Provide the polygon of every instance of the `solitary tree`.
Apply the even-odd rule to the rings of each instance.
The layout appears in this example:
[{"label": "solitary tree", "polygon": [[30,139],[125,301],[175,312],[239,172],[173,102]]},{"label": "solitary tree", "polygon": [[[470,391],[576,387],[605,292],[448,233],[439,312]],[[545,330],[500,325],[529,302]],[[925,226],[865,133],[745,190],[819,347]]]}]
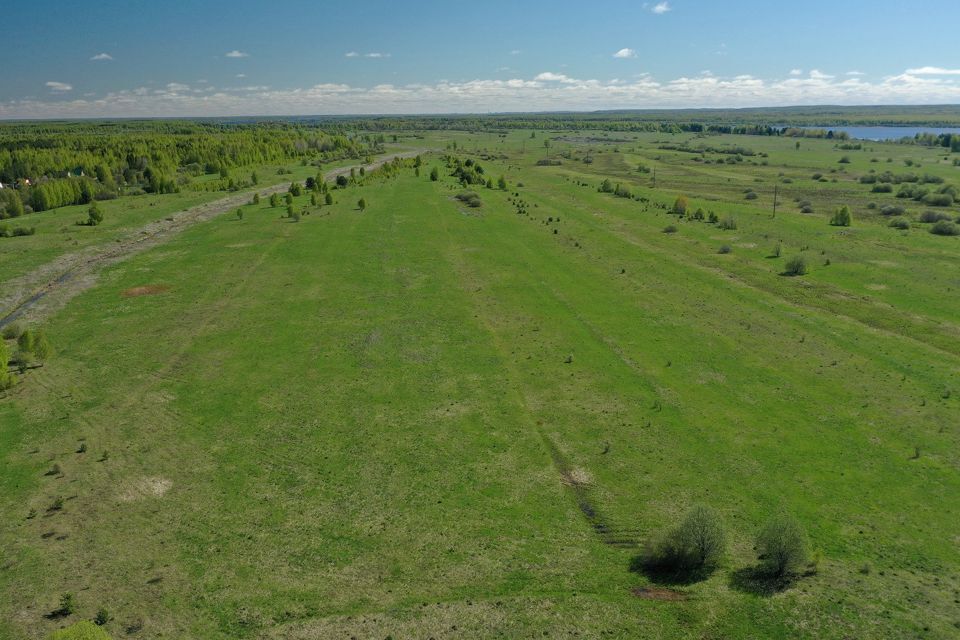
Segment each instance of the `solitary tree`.
[{"label": "solitary tree", "polygon": [[256,171],[253,171],[250,178],[253,185],[257,185],[259,181],[258,175],[257,175]]},{"label": "solitary tree", "polygon": [[328,191],[325,195],[325,204],[327,205],[331,205],[335,202],[334,201],[332,194]]},{"label": "solitary tree", "polygon": [[501,175],[498,180],[498,188],[503,191],[507,191],[507,182],[505,176]]},{"label": "solitary tree", "polygon": [[236,211],[236,216],[238,220],[242,220],[243,218],[243,212],[242,208],[238,208]]},{"label": "solitary tree", "polygon": [[676,199],[673,205],[672,210],[673,213],[681,216],[685,214],[688,206],[688,199],[683,195],[679,195]]},{"label": "solitary tree", "polygon": [[292,204],[288,204],[286,208],[286,213],[288,218],[293,218],[294,214],[294,208]]},{"label": "solitary tree", "polygon": [[260,203],[260,194],[258,193],[254,193],[252,200],[252,204],[257,205]]},{"label": "solitary tree", "polygon": [[437,167],[433,167],[431,170],[430,175],[430,180],[433,181],[438,181],[439,179],[439,171]]},{"label": "solitary tree", "polygon": [[280,196],[276,193],[272,193],[269,200],[270,207],[275,207],[279,206],[280,200]]},{"label": "solitary tree", "polygon": [[316,193],[312,193],[310,197],[310,200],[311,206],[317,206],[317,200]]},{"label": "solitary tree", "polygon": [[358,207],[361,211],[362,212],[365,210],[366,206],[366,202],[364,198],[360,198],[358,202]]}]

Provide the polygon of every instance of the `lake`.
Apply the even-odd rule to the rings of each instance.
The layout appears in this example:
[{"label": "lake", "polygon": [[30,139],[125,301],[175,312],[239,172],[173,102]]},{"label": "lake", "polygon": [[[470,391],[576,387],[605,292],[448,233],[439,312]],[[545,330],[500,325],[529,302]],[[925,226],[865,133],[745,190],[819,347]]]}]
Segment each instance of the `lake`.
[{"label": "lake", "polygon": [[836,132],[846,132],[850,138],[875,141],[884,140],[897,140],[904,137],[913,137],[919,133],[931,133],[935,135],[943,133],[948,133],[960,135],[960,128],[954,127],[921,127],[899,126],[839,126],[835,127],[797,127],[804,129],[824,129]]}]

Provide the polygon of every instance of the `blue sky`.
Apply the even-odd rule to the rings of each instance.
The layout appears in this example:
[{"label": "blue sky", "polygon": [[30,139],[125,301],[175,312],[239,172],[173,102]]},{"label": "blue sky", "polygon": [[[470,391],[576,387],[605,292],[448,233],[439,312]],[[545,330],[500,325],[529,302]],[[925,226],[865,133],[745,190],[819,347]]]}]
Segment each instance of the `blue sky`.
[{"label": "blue sky", "polygon": [[3,7],[5,24],[0,85],[0,117],[139,116],[461,112],[668,107],[727,107],[802,104],[960,103],[960,51],[951,34],[960,17],[957,0],[790,2],[679,0],[640,2],[627,0],[567,1],[403,2],[253,1],[215,2],[107,0],[91,3],[33,1]]}]

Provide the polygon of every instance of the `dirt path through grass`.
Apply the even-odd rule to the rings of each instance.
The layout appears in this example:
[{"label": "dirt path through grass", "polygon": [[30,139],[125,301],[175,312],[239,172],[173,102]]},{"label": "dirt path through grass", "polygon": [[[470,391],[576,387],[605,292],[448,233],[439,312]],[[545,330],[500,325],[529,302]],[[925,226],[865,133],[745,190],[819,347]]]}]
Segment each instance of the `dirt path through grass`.
[{"label": "dirt path through grass", "polygon": [[[98,272],[104,267],[124,260],[140,252],[163,243],[194,224],[208,220],[248,203],[255,190],[249,190],[191,208],[157,221],[152,222],[111,244],[107,243],[64,255],[24,275],[4,283],[0,298],[0,328],[17,320],[32,322],[41,321],[62,308],[72,298],[95,284]],[[385,156],[364,167],[368,172],[396,158],[409,158],[425,152],[419,149]],[[355,166],[332,169],[325,174],[326,180],[332,180],[341,175],[348,175]],[[289,185],[277,184],[258,191],[264,197],[286,191]]]}]

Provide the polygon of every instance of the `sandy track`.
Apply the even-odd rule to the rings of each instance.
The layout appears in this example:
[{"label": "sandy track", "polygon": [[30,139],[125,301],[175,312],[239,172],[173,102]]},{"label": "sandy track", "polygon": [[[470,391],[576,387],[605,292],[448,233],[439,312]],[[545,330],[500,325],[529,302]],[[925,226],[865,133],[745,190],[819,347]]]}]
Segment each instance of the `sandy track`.
[{"label": "sandy track", "polygon": [[[262,189],[240,192],[215,201],[195,206],[134,230],[112,243],[106,243],[64,255],[25,274],[4,283],[0,292],[0,328],[18,319],[30,324],[42,321],[65,306],[73,297],[94,285],[100,270],[167,241],[192,225],[206,221],[247,204],[255,191],[265,196],[286,191],[290,185],[282,183]],[[396,158],[413,158],[425,149],[387,155],[368,165],[362,165],[368,170],[372,170]],[[324,174],[328,181],[340,175],[347,175],[356,166],[333,169]]]}]

